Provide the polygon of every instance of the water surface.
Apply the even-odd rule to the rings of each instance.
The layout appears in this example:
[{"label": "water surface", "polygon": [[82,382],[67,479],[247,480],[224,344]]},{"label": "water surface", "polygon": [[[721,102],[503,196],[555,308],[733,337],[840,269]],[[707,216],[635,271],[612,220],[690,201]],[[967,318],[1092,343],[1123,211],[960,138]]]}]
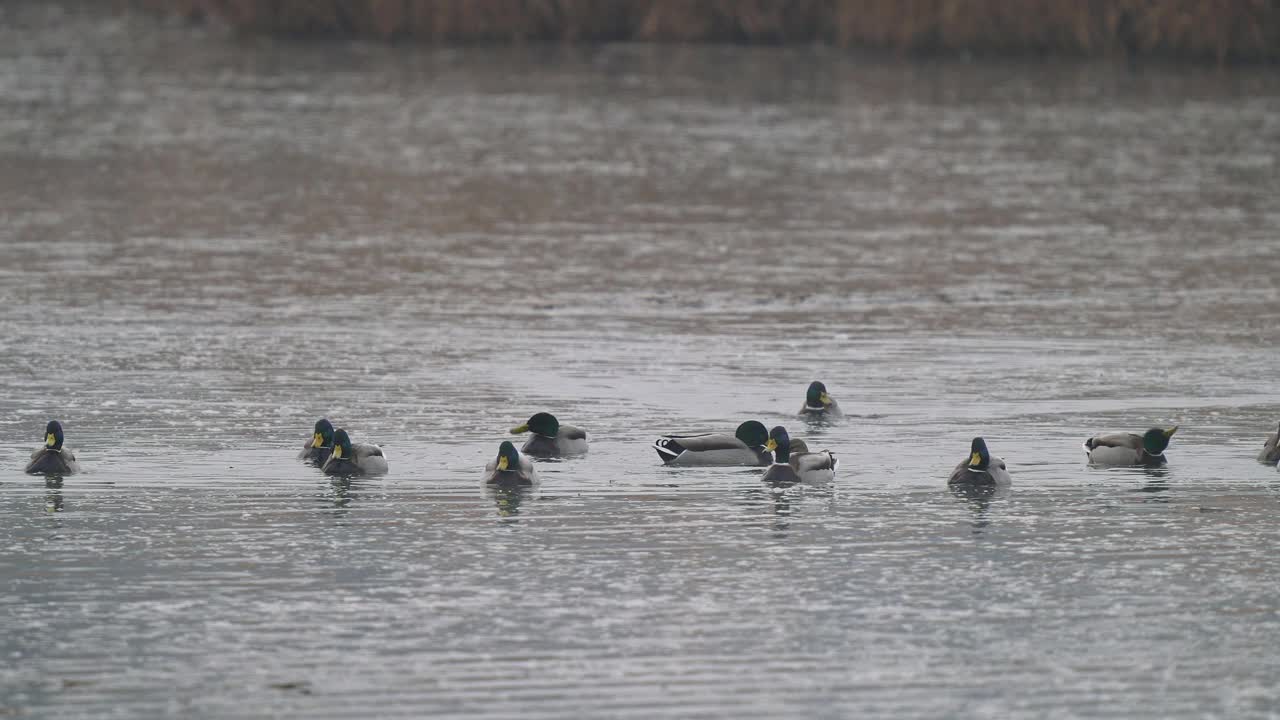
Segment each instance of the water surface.
[{"label": "water surface", "polygon": [[[0,431],[6,439],[0,485],[0,716],[391,717],[1266,717],[1279,713],[1278,473],[1252,459],[1280,417],[1274,343],[1280,305],[1280,79],[1270,70],[1056,63],[896,62],[805,48],[420,49],[273,42],[59,6],[17,3],[0,8],[0,237],[9,259],[0,269]],[[663,430],[729,429],[748,417],[781,424],[842,459],[834,485],[771,491],[751,469],[666,470],[648,445]],[[586,458],[541,465],[542,487],[522,494],[484,491],[479,472],[509,428],[541,409],[588,429],[593,445]],[[386,478],[332,481],[292,458],[321,414],[385,448],[392,470]],[[1181,424],[1164,470],[1087,469],[1079,443],[1092,432]],[[992,497],[955,497],[943,482],[977,433],[1008,461],[1015,487]],[[19,472],[50,416],[61,419],[86,472],[54,483]],[[806,427],[791,416],[818,377],[852,416],[840,426]]]}]

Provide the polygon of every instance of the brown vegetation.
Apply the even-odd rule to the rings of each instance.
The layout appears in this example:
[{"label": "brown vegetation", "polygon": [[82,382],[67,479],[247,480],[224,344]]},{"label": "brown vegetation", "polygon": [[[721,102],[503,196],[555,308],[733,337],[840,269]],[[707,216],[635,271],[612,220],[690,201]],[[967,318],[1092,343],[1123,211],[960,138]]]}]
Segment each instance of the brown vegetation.
[{"label": "brown vegetation", "polygon": [[138,0],[149,7],[175,11],[194,18],[211,18],[245,30],[305,35],[365,36],[438,42],[611,41],[781,43],[818,43],[916,53],[956,52],[1100,55],[1133,53],[1224,60],[1280,60],[1280,0]]}]

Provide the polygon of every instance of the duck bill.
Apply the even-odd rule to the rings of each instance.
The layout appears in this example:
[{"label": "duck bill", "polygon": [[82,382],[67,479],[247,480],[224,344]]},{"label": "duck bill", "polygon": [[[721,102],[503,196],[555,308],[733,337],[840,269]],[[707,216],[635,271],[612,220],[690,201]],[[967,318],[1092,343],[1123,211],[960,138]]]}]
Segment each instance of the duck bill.
[{"label": "duck bill", "polygon": [[820,396],[820,401],[823,406],[829,406],[832,404],[832,400],[828,393],[824,392]]},{"label": "duck bill", "polygon": [[775,439],[770,438],[764,446],[767,451],[772,452],[776,451],[778,445]]},{"label": "duck bill", "polygon": [[46,435],[46,446],[50,448],[54,447],[57,441],[55,435],[51,433]]},{"label": "duck bill", "polygon": [[335,446],[332,452],[332,458],[340,460],[343,458],[343,451],[341,445],[335,445]]},{"label": "duck bill", "polygon": [[312,448],[319,448],[323,446],[323,438],[320,433],[315,433],[313,438]]},{"label": "duck bill", "polygon": [[499,458],[497,465],[497,469],[500,471],[506,471],[509,467],[509,460],[505,455]]},{"label": "duck bill", "polygon": [[969,467],[976,467],[982,464],[981,454],[977,452],[973,452],[969,460]]},{"label": "duck bill", "polygon": [[512,434],[522,434],[529,431],[529,427],[527,423],[511,429],[510,432]]},{"label": "duck bill", "polygon": [[1165,434],[1166,439],[1170,438],[1176,433],[1180,426],[1175,426],[1162,432]]}]

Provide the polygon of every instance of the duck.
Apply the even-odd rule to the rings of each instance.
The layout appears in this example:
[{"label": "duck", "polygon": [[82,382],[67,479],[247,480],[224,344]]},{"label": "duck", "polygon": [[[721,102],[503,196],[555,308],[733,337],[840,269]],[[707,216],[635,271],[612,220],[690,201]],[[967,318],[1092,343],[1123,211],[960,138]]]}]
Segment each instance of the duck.
[{"label": "duck", "polygon": [[772,463],[772,454],[764,448],[768,440],[768,431],[760,421],[750,420],[740,424],[733,435],[722,433],[710,433],[686,435],[669,435],[661,437],[654,442],[653,446],[664,463],[671,466],[765,466]]},{"label": "duck", "polygon": [[968,459],[958,464],[948,479],[949,485],[964,484],[1005,486],[1011,484],[1011,478],[1005,462],[1002,458],[991,456],[983,437],[973,437],[971,444],[971,449]]},{"label": "duck", "polygon": [[766,449],[774,454],[774,461],[765,471],[762,479],[767,483],[775,485],[792,485],[798,483],[825,483],[833,480],[838,462],[833,453],[828,451],[810,452],[806,444],[801,441],[798,446],[794,445],[785,428],[777,425],[769,431],[769,438],[766,444]]},{"label": "duck", "polygon": [[339,428],[334,431],[332,452],[321,468],[326,475],[343,476],[385,474],[388,470],[388,465],[381,449],[375,445],[363,443],[353,444],[346,430]]},{"label": "duck", "polygon": [[497,456],[486,465],[484,480],[485,484],[511,486],[515,485],[524,486],[532,486],[538,482],[536,470],[532,461],[527,457],[521,455],[510,441],[503,441],[499,447]]},{"label": "duck", "polygon": [[558,457],[568,455],[578,455],[586,453],[588,449],[587,433],[583,429],[573,426],[560,424],[555,416],[545,412],[539,412],[531,416],[527,422],[510,430],[510,434],[521,434],[528,432],[533,433],[521,449],[521,452],[536,457]]},{"label": "duck", "polygon": [[1280,462],[1280,427],[1276,432],[1271,434],[1266,441],[1262,450],[1259,454],[1257,458],[1259,462],[1275,465]]},{"label": "duck", "polygon": [[814,380],[807,389],[805,402],[798,414],[802,418],[808,420],[831,420],[843,418],[844,415],[836,401],[830,396],[824,383]]},{"label": "duck", "polygon": [[51,420],[46,424],[45,435],[45,444],[31,454],[31,458],[25,469],[26,474],[64,475],[76,473],[80,470],[74,452],[64,446],[64,431],[59,421]]},{"label": "duck", "polygon": [[1133,433],[1119,433],[1096,436],[1086,440],[1083,447],[1091,464],[1107,466],[1149,466],[1165,464],[1164,450],[1168,447],[1171,437],[1178,431],[1178,425],[1169,429],[1151,428],[1141,435]]},{"label": "duck", "polygon": [[315,423],[312,439],[307,440],[297,458],[305,463],[323,466],[333,450],[334,436],[334,428],[330,421],[325,418],[322,418]]}]

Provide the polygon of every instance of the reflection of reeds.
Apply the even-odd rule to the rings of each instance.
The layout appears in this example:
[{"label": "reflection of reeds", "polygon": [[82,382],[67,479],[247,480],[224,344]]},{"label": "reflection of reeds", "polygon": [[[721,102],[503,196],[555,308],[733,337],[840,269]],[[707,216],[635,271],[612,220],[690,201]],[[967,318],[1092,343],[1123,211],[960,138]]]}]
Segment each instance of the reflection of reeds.
[{"label": "reflection of reeds", "polygon": [[150,7],[176,10],[194,17],[215,17],[241,29],[299,34],[358,35],[454,42],[643,40],[775,43],[816,42],[908,52],[1021,52],[1067,54],[1141,53],[1218,59],[1280,59],[1280,0],[139,0]]}]

